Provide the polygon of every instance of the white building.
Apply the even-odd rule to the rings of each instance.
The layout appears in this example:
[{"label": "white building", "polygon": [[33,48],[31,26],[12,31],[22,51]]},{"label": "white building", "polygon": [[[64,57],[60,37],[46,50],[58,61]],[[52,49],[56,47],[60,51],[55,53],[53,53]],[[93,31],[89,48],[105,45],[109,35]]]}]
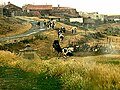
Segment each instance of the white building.
[{"label": "white building", "polygon": [[83,18],[70,18],[70,22],[76,22],[83,23]]},{"label": "white building", "polygon": [[98,14],[98,12],[79,12],[79,15],[86,18],[91,18],[92,19],[104,21],[104,15],[102,14]]}]

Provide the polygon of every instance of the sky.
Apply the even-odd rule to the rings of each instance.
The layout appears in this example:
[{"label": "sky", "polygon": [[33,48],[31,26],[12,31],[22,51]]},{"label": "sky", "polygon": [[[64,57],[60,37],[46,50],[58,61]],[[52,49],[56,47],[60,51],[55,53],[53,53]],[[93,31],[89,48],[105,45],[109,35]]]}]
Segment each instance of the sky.
[{"label": "sky", "polygon": [[97,12],[101,14],[119,14],[120,16],[120,0],[0,0],[0,3],[4,3],[11,2],[11,3],[21,7],[26,4],[42,5],[47,5],[45,4],[49,5],[58,6],[58,3],[62,8],[62,6],[65,7],[63,6],[69,7],[76,8],[77,11],[80,12],[78,11],[89,12]]}]

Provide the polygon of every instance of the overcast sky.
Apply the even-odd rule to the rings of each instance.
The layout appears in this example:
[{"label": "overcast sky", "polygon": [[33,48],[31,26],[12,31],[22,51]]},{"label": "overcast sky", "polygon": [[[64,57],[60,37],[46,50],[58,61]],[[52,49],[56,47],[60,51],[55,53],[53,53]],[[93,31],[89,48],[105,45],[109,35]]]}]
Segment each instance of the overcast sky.
[{"label": "overcast sky", "polygon": [[63,6],[76,8],[77,10],[77,11],[92,12],[99,12],[101,14],[120,14],[120,0],[0,0],[0,4],[2,1],[3,3],[6,2],[6,3],[10,1],[12,3],[16,5],[21,7],[26,4],[29,4],[42,5],[48,4],[49,6],[49,4],[55,6],[59,5],[58,4],[62,7]]}]

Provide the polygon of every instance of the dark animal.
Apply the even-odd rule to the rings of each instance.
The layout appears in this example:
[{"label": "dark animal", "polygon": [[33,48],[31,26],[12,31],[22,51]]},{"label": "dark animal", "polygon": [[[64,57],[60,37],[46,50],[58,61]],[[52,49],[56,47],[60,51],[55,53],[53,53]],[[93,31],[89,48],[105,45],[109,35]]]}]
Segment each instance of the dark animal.
[{"label": "dark animal", "polygon": [[37,22],[37,25],[40,26],[40,22]]},{"label": "dark animal", "polygon": [[55,24],[55,22],[53,21],[51,26],[54,30]]},{"label": "dark animal", "polygon": [[58,40],[54,40],[53,44],[53,48],[58,52],[58,57],[59,55],[59,54],[63,54],[65,56],[73,56],[73,48],[69,47],[63,48],[60,47],[59,42]]},{"label": "dark animal", "polygon": [[48,25],[47,24],[47,23],[44,19],[44,26]]},{"label": "dark animal", "polygon": [[57,54],[62,53],[62,49],[59,44],[59,41],[58,40],[54,40],[53,44],[53,48],[59,53]]}]

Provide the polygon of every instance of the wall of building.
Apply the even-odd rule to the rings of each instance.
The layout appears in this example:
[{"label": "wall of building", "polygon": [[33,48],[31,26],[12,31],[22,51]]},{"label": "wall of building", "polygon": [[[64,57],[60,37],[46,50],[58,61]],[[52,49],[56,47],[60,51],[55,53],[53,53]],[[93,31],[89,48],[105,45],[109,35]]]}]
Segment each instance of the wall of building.
[{"label": "wall of building", "polygon": [[83,23],[83,18],[70,18],[70,22],[76,22]]},{"label": "wall of building", "polygon": [[101,14],[100,14],[97,12],[90,12],[92,13],[86,12],[79,12],[79,15],[85,17],[85,18],[89,18],[97,20],[100,19],[98,20],[104,21],[105,15]]}]

